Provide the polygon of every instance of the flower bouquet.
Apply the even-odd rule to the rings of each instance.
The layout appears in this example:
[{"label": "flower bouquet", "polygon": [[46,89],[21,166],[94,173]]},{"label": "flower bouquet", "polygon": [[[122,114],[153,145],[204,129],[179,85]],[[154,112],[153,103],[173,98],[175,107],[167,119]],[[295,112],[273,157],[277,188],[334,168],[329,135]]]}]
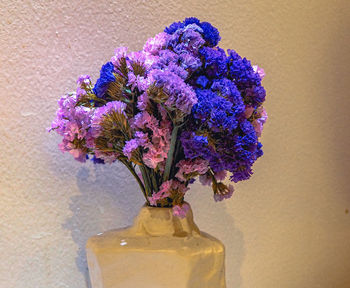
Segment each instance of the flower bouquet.
[{"label": "flower bouquet", "polygon": [[153,38],[148,40],[141,51],[129,53],[126,47],[118,48],[111,60],[102,66],[99,78],[94,85],[89,75],[83,75],[78,78],[76,92],[65,95],[59,100],[59,108],[51,129],[63,136],[63,141],[59,144],[59,148],[72,154],[76,160],[84,162],[90,157],[94,163],[112,163],[118,160],[128,168],[137,181],[148,205],[166,207],[173,207],[174,215],[185,216],[188,207],[184,202],[185,194],[197,176],[202,184],[212,186],[215,201],[231,197],[234,189],[232,185],[227,185],[222,182],[229,171],[231,181],[236,182],[249,179],[252,174],[252,164],[263,154],[259,140],[267,115],[262,105],[265,99],[265,91],[261,83],[264,73],[263,69],[251,65],[250,61],[240,56],[233,50],[225,51],[217,46],[220,39],[218,30],[209,23],[200,21],[195,18],[188,18],[181,22],[175,22]]},{"label": "flower bouquet", "polygon": [[[262,105],[265,100],[265,91],[261,83],[264,76],[263,69],[255,66],[232,50],[225,51],[218,46],[220,38],[218,30],[207,22],[201,22],[195,18],[188,18],[181,22],[175,22],[153,38],[148,39],[141,51],[130,53],[126,47],[118,48],[111,60],[102,66],[99,78],[94,85],[89,75],[83,75],[78,78],[76,91],[63,96],[59,101],[59,109],[51,128],[63,137],[63,141],[59,144],[59,148],[72,154],[76,160],[83,162],[90,158],[94,163],[104,164],[119,161],[127,167],[138,183],[147,203],[146,207],[165,207],[172,211],[172,217],[186,218],[191,208],[183,199],[191,184],[198,178],[203,185],[211,185],[215,201],[220,201],[232,196],[234,187],[223,182],[229,172],[230,181],[235,182],[249,179],[252,174],[252,164],[263,155],[262,146],[259,140],[267,115]],[[196,280],[199,287],[219,287],[216,281],[207,286]],[[146,287],[143,276],[142,287]],[[133,283],[130,287],[141,287]],[[224,253],[220,247],[217,253]],[[216,263],[223,263],[222,257]],[[197,286],[180,286],[175,287],[198,287]],[[182,247],[188,245],[181,242]]]}]

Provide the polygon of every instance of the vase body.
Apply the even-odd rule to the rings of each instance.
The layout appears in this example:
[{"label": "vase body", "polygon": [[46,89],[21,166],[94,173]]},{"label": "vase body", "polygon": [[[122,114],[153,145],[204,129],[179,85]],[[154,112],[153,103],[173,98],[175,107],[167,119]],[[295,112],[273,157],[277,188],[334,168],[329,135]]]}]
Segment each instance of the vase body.
[{"label": "vase body", "polygon": [[199,230],[193,220],[191,208],[184,219],[172,215],[172,208],[164,208],[150,207],[145,205],[141,209],[139,214],[136,218],[133,226],[122,229],[112,230],[92,237],[87,241],[86,250],[92,288],[225,288],[225,252],[224,245],[218,240],[212,236]]}]

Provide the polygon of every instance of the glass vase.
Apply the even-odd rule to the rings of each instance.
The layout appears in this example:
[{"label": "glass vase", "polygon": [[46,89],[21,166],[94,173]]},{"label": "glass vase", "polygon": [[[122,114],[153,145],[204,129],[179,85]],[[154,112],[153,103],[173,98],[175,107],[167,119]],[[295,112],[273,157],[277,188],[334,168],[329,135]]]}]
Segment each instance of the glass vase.
[{"label": "glass vase", "polygon": [[144,205],[141,209],[132,226],[126,228],[109,231],[92,237],[87,241],[86,250],[92,288],[225,288],[225,247],[219,240],[208,234],[199,230],[193,219],[192,211],[190,208],[185,218],[174,216],[171,208],[152,207]]}]

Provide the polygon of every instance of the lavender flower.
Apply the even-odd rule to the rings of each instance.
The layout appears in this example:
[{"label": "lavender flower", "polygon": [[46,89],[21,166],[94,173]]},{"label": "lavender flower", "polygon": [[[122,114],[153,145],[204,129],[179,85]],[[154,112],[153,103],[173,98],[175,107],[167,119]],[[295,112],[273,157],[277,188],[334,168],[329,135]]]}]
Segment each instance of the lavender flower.
[{"label": "lavender flower", "polygon": [[196,95],[191,87],[184,82],[179,76],[172,72],[168,71],[156,70],[152,70],[151,75],[154,82],[157,87],[161,87],[169,96],[165,103],[165,105],[171,108],[176,108],[187,114],[189,114],[193,106],[193,105],[197,103],[197,99]]}]

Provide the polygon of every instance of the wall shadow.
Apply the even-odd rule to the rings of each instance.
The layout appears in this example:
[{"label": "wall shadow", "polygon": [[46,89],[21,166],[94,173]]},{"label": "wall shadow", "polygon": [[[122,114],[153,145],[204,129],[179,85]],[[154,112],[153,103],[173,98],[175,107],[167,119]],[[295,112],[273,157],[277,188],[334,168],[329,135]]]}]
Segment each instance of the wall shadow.
[{"label": "wall shadow", "polygon": [[242,231],[236,226],[234,218],[229,214],[226,201],[215,203],[211,196],[212,192],[210,188],[201,186],[198,182],[192,186],[191,189],[188,193],[186,200],[190,203],[194,214],[194,219],[200,230],[208,233],[221,241],[225,245],[226,283],[228,288],[232,287],[237,288],[242,287],[241,267],[245,256],[244,237]]},{"label": "wall shadow", "polygon": [[142,193],[137,193],[139,189],[138,185],[125,167],[118,163],[111,165],[97,165],[89,164],[79,169],[77,176],[77,185],[81,194],[71,197],[70,208],[72,212],[72,216],[68,218],[62,226],[71,232],[73,241],[77,244],[78,248],[76,259],[76,265],[78,269],[84,277],[87,288],[91,287],[88,271],[85,249],[86,242],[90,236],[109,230],[129,226],[143,204]]}]

